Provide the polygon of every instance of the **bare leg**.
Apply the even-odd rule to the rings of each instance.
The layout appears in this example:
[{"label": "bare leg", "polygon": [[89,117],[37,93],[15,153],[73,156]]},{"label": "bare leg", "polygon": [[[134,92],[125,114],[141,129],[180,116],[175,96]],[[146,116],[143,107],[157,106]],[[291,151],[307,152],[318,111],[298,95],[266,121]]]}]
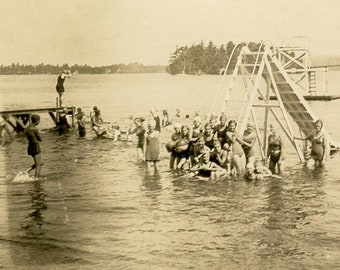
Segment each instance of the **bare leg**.
[{"label": "bare leg", "polygon": [[280,174],[281,174],[282,168],[281,169],[282,166],[280,162],[278,162],[277,165],[277,173]]},{"label": "bare leg", "polygon": [[233,157],[233,164],[236,170],[236,174],[238,175],[242,175],[241,174],[243,170],[242,166],[242,162],[241,158],[237,155],[235,154]]},{"label": "bare leg", "polygon": [[273,175],[274,173],[275,175],[275,171],[276,163],[274,161],[270,160],[269,163],[269,168]]},{"label": "bare leg", "polygon": [[170,154],[170,158],[169,169],[172,171],[174,168],[175,160],[176,158],[174,154],[172,153]]},{"label": "bare leg", "polygon": [[143,154],[143,149],[141,148],[137,148],[137,159],[139,160],[143,160],[144,159]]},{"label": "bare leg", "polygon": [[181,158],[178,163],[177,165],[177,169],[183,169],[183,167],[186,162],[186,158]]},{"label": "bare leg", "polygon": [[42,165],[41,158],[41,154],[38,154],[33,157],[35,164],[36,168],[35,169],[35,177],[38,178],[40,177],[41,165]]},{"label": "bare leg", "polygon": [[59,94],[59,107],[62,107],[62,95],[63,93],[62,92],[58,92]]},{"label": "bare leg", "polygon": [[149,173],[151,165],[151,161],[146,161],[146,173]]},{"label": "bare leg", "polygon": [[153,162],[154,166],[154,173],[158,173],[158,169],[157,165],[158,161],[155,161]]}]

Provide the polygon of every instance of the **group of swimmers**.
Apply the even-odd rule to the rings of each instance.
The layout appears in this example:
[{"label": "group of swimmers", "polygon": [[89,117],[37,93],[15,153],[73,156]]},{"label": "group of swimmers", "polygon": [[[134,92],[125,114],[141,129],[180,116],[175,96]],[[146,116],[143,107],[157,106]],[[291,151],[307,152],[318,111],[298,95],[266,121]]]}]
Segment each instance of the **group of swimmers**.
[{"label": "group of swimmers", "polygon": [[[245,178],[250,179],[281,174],[282,170],[282,162],[285,158],[283,141],[273,125],[270,125],[270,134],[268,137],[268,144],[265,161],[261,161],[256,159],[257,154],[255,149],[255,143],[257,139],[257,135],[253,123],[249,122],[246,129],[242,134],[237,134],[236,129],[237,123],[233,120],[227,121],[226,116],[222,113],[218,120],[214,116],[204,125],[199,117],[195,117],[191,129],[187,125],[173,124],[174,132],[171,136],[171,141],[166,144],[166,148],[170,154],[170,160],[169,167],[171,171],[178,170],[184,170],[184,165],[188,164],[188,170],[195,175],[203,176],[215,179],[224,176],[229,176],[233,175],[237,176],[244,175]],[[324,165],[329,148],[327,138],[322,131],[323,124],[321,120],[315,121],[315,128],[310,135],[302,138],[293,138],[310,141],[310,147],[306,159],[314,161],[315,166],[319,167]]]},{"label": "group of swimmers", "polygon": [[[222,113],[219,118],[212,116],[205,125],[199,116],[195,116],[191,128],[187,125],[173,124],[174,132],[171,136],[171,141],[166,144],[166,149],[170,153],[169,170],[179,172],[188,171],[190,175],[197,175],[214,179],[224,176],[239,176],[243,174],[245,178],[252,179],[261,176],[267,176],[281,173],[284,156],[284,150],[282,138],[276,131],[273,125],[269,125],[271,134],[268,137],[266,157],[264,164],[256,158],[255,144],[257,137],[253,123],[249,122],[242,135],[236,132],[237,123],[233,120],[227,121],[226,116]],[[168,122],[160,119],[156,110],[152,109],[147,120],[147,128],[144,128],[145,117],[137,117],[133,119],[133,123],[125,134],[128,141],[134,133],[137,138],[137,158],[146,162],[146,171],[149,172],[153,164],[155,174],[159,171],[157,164],[160,160],[160,139],[161,127],[168,127]],[[316,167],[324,166],[329,150],[329,146],[327,138],[322,130],[323,124],[319,119],[315,124],[315,129],[305,137],[293,137],[298,140],[305,140],[310,142],[310,150],[306,155],[306,159],[314,161]],[[25,130],[25,134],[28,140],[27,154],[33,157],[34,163],[27,171],[35,170],[35,177],[39,178],[42,164],[40,147],[41,137],[37,127],[40,122],[40,115],[32,114],[30,123]],[[108,135],[107,129],[103,128],[105,123],[98,108],[94,106],[90,115],[91,121],[91,128],[99,138]],[[85,114],[81,108],[77,108],[76,116],[79,136],[82,137],[86,135]],[[121,133],[118,126],[109,125],[115,131],[111,139],[118,140]],[[11,136],[4,119],[1,124],[1,135],[5,132]],[[66,117],[67,112],[63,112],[59,119]]]}]

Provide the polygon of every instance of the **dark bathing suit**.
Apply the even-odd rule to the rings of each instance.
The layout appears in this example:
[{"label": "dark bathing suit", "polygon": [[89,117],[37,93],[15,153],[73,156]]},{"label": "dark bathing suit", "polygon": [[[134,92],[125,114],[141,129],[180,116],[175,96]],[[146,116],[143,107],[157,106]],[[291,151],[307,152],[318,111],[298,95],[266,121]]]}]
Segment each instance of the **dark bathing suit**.
[{"label": "dark bathing suit", "polygon": [[27,138],[29,143],[28,146],[27,151],[28,155],[32,156],[33,157],[41,153],[40,147],[40,143],[41,139],[39,132],[36,132],[38,131],[33,129],[29,127],[25,130],[26,139]]},{"label": "dark bathing suit", "polygon": [[63,92],[65,91],[64,87],[63,83],[64,85],[65,78],[62,78],[61,75],[59,75],[57,81],[56,89],[58,93]]}]

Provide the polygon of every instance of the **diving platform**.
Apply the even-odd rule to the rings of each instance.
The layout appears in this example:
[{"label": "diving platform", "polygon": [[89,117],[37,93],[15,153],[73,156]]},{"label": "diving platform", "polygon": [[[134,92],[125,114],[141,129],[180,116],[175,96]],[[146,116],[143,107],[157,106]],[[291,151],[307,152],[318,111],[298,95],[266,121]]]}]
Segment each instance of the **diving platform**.
[{"label": "diving platform", "polygon": [[[330,101],[340,99],[340,95],[303,95],[304,99],[308,101]],[[275,96],[270,96],[270,100],[277,100],[277,97]],[[261,100],[261,97],[258,98]]]},{"label": "diving platform", "polygon": [[65,109],[67,115],[71,115],[71,122],[73,128],[75,125],[75,107],[71,106],[64,106],[62,107],[54,107],[40,108],[28,109],[10,110],[0,111],[0,116],[17,132],[22,132],[27,126],[31,121],[32,114],[43,114],[47,113],[55,125],[58,126],[59,122],[59,114],[64,112]]},{"label": "diving platform", "polygon": [[[267,143],[269,124],[269,115],[271,114],[281,127],[294,147],[301,161],[305,159],[304,152],[297,143],[295,137],[307,136],[315,129],[315,122],[319,119],[310,106],[303,94],[303,90],[308,90],[308,85],[305,89],[301,83],[304,79],[308,81],[308,72],[305,63],[300,61],[306,56],[304,50],[298,47],[298,52],[302,51],[302,54],[287,52],[278,50],[268,46],[261,45],[257,53],[251,52],[246,45],[241,49],[226,96],[222,111],[228,115],[228,104],[233,101],[231,97],[233,91],[243,94],[242,106],[240,106],[239,117],[237,121],[237,132],[242,135],[250,118],[254,124],[262,157],[264,160],[267,147]],[[264,124],[263,128],[264,132],[263,137],[259,130],[257,113],[259,108],[264,110]],[[332,140],[324,126],[323,131],[325,135],[330,143],[331,152],[340,149],[340,143]],[[295,71],[300,68],[300,74],[290,72],[293,67]],[[340,98],[340,96],[334,96],[334,98]],[[296,134],[297,128],[300,134]],[[318,96],[314,96],[315,101]]]}]

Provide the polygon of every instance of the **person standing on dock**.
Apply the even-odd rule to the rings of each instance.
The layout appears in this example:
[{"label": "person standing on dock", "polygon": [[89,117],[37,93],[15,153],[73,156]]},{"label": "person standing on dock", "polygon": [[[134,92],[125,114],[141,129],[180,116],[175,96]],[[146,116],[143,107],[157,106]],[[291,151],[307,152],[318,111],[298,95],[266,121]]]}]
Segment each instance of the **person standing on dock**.
[{"label": "person standing on dock", "polygon": [[65,91],[64,84],[64,80],[65,82],[66,77],[71,77],[71,72],[69,70],[65,70],[58,76],[57,81],[56,90],[58,93],[59,97],[58,106],[61,107],[62,105],[62,96]]},{"label": "person standing on dock", "polygon": [[40,143],[42,140],[39,131],[37,127],[39,125],[40,121],[40,116],[34,113],[31,117],[31,123],[26,127],[25,132],[26,137],[28,140],[28,146],[27,151],[28,155],[32,156],[34,163],[30,168],[26,170],[27,173],[32,170],[35,169],[35,177],[37,180],[40,176],[40,172],[42,164],[41,151],[40,147]]}]

